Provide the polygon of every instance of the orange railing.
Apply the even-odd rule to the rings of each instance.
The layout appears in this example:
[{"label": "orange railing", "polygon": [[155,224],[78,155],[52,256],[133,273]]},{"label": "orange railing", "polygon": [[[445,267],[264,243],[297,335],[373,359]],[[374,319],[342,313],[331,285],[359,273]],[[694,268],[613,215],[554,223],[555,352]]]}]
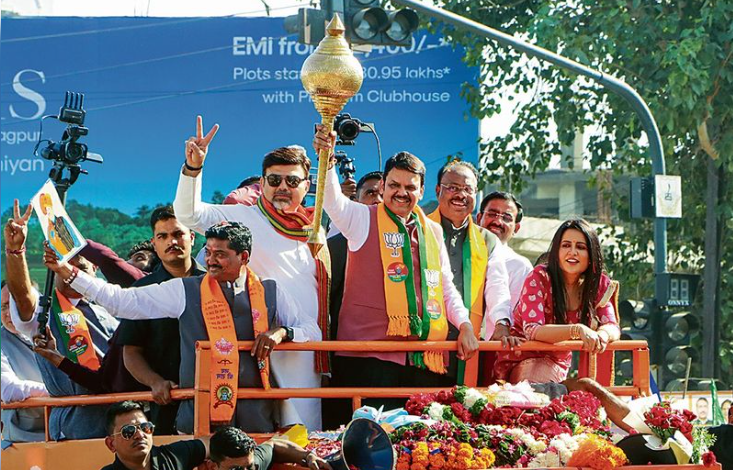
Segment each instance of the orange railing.
[{"label": "orange railing", "polygon": [[[373,388],[332,387],[328,388],[278,388],[269,390],[250,388],[238,388],[238,399],[335,398],[351,398],[353,410],[359,408],[363,398],[406,398],[414,394],[437,391],[441,388]],[[455,341],[326,341],[303,343],[289,343],[278,345],[276,350],[331,351],[389,352],[441,350],[454,351],[458,345]],[[194,436],[210,435],[209,417],[210,381],[209,367],[210,361],[210,342],[197,342],[195,385],[194,389],[179,389],[171,391],[172,398],[178,400],[195,399]],[[48,420],[50,409],[54,407],[110,404],[126,400],[152,401],[152,392],[123,393],[61,397],[30,398],[22,402],[2,404],[2,409],[44,407],[46,422],[46,440],[49,441]],[[632,385],[609,387],[612,393],[622,396],[640,396],[649,394],[649,351],[646,341],[616,341],[608,345],[608,351],[632,351],[633,371]],[[580,351],[583,343],[579,341],[568,341],[555,344],[536,342],[525,342],[521,349],[539,351]],[[466,385],[477,386],[478,354],[467,364]],[[496,341],[483,341],[479,343],[479,351],[502,351],[501,343]],[[238,342],[238,350],[249,350],[253,346],[253,341]]]}]

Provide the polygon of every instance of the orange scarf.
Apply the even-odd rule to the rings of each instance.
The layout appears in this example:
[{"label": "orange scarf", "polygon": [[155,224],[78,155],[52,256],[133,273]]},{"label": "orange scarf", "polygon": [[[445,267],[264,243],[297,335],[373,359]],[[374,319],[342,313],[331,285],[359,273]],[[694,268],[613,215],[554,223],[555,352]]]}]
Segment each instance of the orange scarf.
[{"label": "orange scarf", "polygon": [[[213,344],[211,355],[210,406],[211,422],[226,423],[232,420],[236,404],[238,387],[239,356],[236,332],[231,310],[218,282],[207,273],[201,282],[201,308],[209,339]],[[255,274],[247,267],[247,285],[249,294],[254,334],[255,338],[269,329],[269,325],[263,285]],[[269,358],[258,363],[258,367],[264,389],[270,389],[269,372]]]}]

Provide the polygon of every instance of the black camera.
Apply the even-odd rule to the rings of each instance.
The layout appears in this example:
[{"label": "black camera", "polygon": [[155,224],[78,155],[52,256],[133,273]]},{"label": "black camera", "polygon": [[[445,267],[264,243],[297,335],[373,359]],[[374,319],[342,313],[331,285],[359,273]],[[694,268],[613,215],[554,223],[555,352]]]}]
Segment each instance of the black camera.
[{"label": "black camera", "polygon": [[350,114],[344,113],[336,116],[334,123],[334,129],[337,134],[337,138],[336,145],[355,145],[354,141],[361,132],[374,132],[374,125],[371,123],[365,123],[356,118],[352,118]]},{"label": "black camera", "polygon": [[50,116],[68,125],[62,136],[62,140],[58,142],[48,141],[48,145],[41,151],[41,157],[69,165],[74,165],[86,160],[98,163],[104,163],[100,155],[88,152],[88,146],[77,141],[82,137],[88,135],[88,128],[83,127],[86,113],[83,108],[84,95],[80,93],[66,92],[64,104],[60,111],[58,116]]}]

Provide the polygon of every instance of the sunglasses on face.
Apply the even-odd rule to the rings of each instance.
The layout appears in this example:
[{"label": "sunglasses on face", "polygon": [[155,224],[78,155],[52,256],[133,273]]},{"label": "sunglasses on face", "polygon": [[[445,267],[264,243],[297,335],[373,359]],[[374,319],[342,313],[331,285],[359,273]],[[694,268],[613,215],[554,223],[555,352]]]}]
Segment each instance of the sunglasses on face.
[{"label": "sunglasses on face", "polygon": [[274,187],[279,187],[284,179],[288,187],[292,188],[296,188],[306,179],[300,177],[296,175],[286,175],[286,176],[275,174],[268,174],[265,178],[269,186]]},{"label": "sunglasses on face", "polygon": [[121,427],[119,432],[111,435],[114,436],[119,434],[123,439],[128,440],[132,439],[138,428],[144,434],[148,435],[152,434],[155,428],[154,424],[150,422],[146,422],[135,425],[136,424],[128,424]]}]

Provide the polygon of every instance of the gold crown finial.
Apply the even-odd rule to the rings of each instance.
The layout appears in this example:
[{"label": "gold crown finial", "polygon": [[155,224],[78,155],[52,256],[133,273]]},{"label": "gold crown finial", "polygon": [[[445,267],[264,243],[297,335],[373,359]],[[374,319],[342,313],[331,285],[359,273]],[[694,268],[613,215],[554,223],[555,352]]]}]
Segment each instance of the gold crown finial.
[{"label": "gold crown finial", "polygon": [[337,12],[327,25],[327,31],[330,36],[337,36],[343,34],[345,31],[345,27],[338,13]]}]

